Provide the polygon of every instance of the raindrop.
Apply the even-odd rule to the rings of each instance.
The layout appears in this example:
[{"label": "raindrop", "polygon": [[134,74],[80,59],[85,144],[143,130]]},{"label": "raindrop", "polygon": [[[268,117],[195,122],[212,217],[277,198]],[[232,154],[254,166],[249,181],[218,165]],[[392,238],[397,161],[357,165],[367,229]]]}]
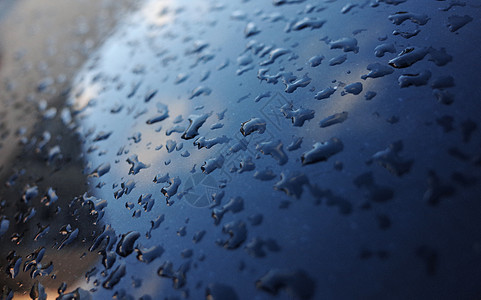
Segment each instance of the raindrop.
[{"label": "raindrop", "polygon": [[136,231],[131,231],[123,235],[117,245],[116,249],[116,253],[121,256],[125,257],[131,254],[134,250],[134,245],[136,241],[140,236],[140,233]]},{"label": "raindrop", "polygon": [[102,284],[105,289],[112,289],[115,285],[119,283],[119,282],[126,274],[126,265],[125,263],[121,263],[107,278]]},{"label": "raindrop", "polygon": [[361,93],[363,89],[362,83],[361,82],[357,82],[345,86],[344,90],[341,94],[341,95],[350,94],[357,95]]},{"label": "raindrop", "polygon": [[314,144],[312,149],[302,154],[301,159],[302,164],[305,165],[312,164],[318,162],[325,161],[331,156],[340,152],[344,149],[344,146],[340,139],[336,138],[332,138],[325,142],[318,142]]},{"label": "raindrop", "polygon": [[266,128],[266,122],[264,119],[260,118],[251,118],[251,119],[241,124],[240,132],[241,132],[243,136],[247,136],[253,132],[257,132],[261,134],[265,132]]},{"label": "raindrop", "polygon": [[473,21],[473,18],[468,15],[461,16],[457,15],[453,15],[449,17],[448,18],[448,22],[447,26],[448,28],[451,32],[455,32],[466,25],[472,21]]}]

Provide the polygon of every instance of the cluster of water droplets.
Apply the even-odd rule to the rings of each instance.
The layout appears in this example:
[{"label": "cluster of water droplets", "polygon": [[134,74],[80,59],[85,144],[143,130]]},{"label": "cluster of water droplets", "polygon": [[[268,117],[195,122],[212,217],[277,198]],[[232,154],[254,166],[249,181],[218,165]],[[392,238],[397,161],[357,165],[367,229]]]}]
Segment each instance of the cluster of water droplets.
[{"label": "cluster of water droplets", "polygon": [[[480,9],[467,1],[442,1],[423,6],[411,0],[326,1],[276,0],[259,6],[252,1],[174,3],[146,2],[90,57],[68,89],[60,92],[54,88],[64,77],[46,76],[36,87],[37,112],[48,130],[19,128],[15,134],[22,147],[21,157],[36,157],[35,167],[19,163],[6,182],[7,187],[22,192],[17,198],[0,200],[0,237],[8,249],[2,270],[10,277],[1,297],[8,299],[28,281],[31,299],[45,299],[45,288],[57,284],[58,299],[121,298],[157,299],[160,295],[175,298],[239,299],[276,295],[304,299],[318,298],[328,286],[323,278],[336,285],[333,265],[323,274],[322,266],[329,263],[319,258],[322,244],[325,229],[332,225],[321,218],[343,223],[354,246],[346,261],[377,257],[383,262],[405,250],[383,234],[401,218],[391,220],[397,201],[419,199],[417,214],[452,198],[461,187],[469,196],[479,181],[480,156],[474,152],[473,137],[479,138],[476,123],[456,95],[459,70],[449,66],[464,58],[450,55],[457,38],[475,22],[468,9]],[[436,273],[438,250],[415,239],[413,256],[431,275]],[[436,124],[447,134],[453,131],[442,159],[427,160],[437,152]],[[48,93],[69,98],[61,109],[37,98]],[[428,37],[433,30],[446,37],[446,48]],[[453,171],[438,164],[447,157]],[[64,274],[70,272],[84,278],[79,282]],[[69,269],[69,260],[58,256],[70,256],[76,267]],[[4,139],[11,134],[9,129],[1,128]],[[471,171],[459,171],[461,165],[468,165]],[[420,129],[425,137],[413,138]],[[356,240],[359,231],[365,240]]]}]

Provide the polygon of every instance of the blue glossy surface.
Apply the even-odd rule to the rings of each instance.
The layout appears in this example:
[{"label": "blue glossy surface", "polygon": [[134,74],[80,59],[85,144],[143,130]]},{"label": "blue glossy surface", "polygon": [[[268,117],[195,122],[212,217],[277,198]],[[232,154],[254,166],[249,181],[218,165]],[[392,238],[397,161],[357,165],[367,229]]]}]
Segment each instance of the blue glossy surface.
[{"label": "blue glossy surface", "polygon": [[[6,179],[16,170],[25,169],[14,186],[2,192],[1,220],[0,237],[7,247],[18,254],[0,262],[2,270],[42,246],[46,248],[42,266],[51,259],[53,271],[35,278],[5,279],[7,288],[29,292],[34,282],[40,282],[51,296],[62,281],[68,281],[67,293],[79,287],[93,298],[165,298],[264,299],[476,298],[479,294],[481,231],[479,217],[480,172],[479,83],[480,8],[475,1],[282,1],[217,1],[148,1],[122,20],[115,30],[87,59],[62,94],[49,85],[37,87],[33,103],[50,94],[60,98],[54,118],[43,108],[38,132],[28,130],[23,155],[1,173]],[[36,224],[52,226],[35,242],[31,242],[38,230]],[[42,148],[43,130],[55,132]],[[16,232],[26,235],[17,246],[11,236]],[[13,216],[15,211],[23,213],[17,225]],[[67,273],[69,262],[80,266]],[[19,281],[28,282],[26,289],[17,285]],[[31,219],[31,206],[38,211]]]}]

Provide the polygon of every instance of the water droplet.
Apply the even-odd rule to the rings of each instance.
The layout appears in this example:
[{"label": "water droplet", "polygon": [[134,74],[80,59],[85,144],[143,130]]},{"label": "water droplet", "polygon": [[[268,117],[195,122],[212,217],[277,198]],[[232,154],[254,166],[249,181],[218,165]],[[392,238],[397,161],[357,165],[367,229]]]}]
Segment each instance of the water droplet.
[{"label": "water droplet", "polygon": [[340,112],[342,113],[337,113],[330,116],[320,121],[320,127],[323,128],[327,127],[344,122],[348,117],[348,113],[346,112]]},{"label": "water droplet", "polygon": [[292,196],[296,196],[294,197],[300,198],[303,192],[303,185],[309,185],[309,181],[306,175],[302,173],[298,172],[282,172],[280,176],[280,180],[274,185],[274,190],[284,191],[287,195]]},{"label": "water droplet", "polygon": [[227,234],[231,237],[226,240],[219,240],[218,243],[227,249],[235,249],[239,247],[245,241],[247,237],[247,233],[246,224],[242,221],[234,221],[224,225],[222,231],[223,233]]},{"label": "water droplet", "polygon": [[2,218],[0,222],[0,237],[5,234],[8,230],[10,223],[10,221],[9,220],[2,217]]},{"label": "water droplet", "polygon": [[79,230],[77,227],[76,229],[68,233],[67,235],[60,245],[57,249],[60,250],[64,247],[70,244],[76,240],[78,236]]},{"label": "water droplet", "polygon": [[338,56],[337,56],[329,60],[329,66],[333,66],[342,64],[343,63],[347,60],[347,54],[343,54]]},{"label": "water droplet", "polygon": [[397,141],[397,142],[390,144],[389,147],[384,150],[378,152],[374,154],[368,163],[374,162],[378,163],[385,168],[394,175],[401,176],[406,173],[409,172],[413,163],[413,160],[407,160],[401,157],[399,154],[403,149],[403,141]]},{"label": "water droplet", "polygon": [[190,123],[189,126],[182,136],[182,138],[187,140],[193,138],[199,134],[198,131],[199,129],[205,122],[210,115],[211,114],[203,114],[201,115],[190,115],[188,119]]},{"label": "water droplet", "polygon": [[303,165],[311,164],[314,163],[327,160],[331,156],[343,150],[344,147],[342,141],[337,138],[332,138],[326,142],[316,143],[313,145],[313,149],[306,152],[301,156],[301,160]]},{"label": "water droplet", "polygon": [[279,290],[283,289],[288,293],[290,297],[301,299],[309,299],[313,297],[315,289],[315,282],[307,273],[301,270],[285,270],[273,269],[259,279],[256,283],[257,288],[261,289],[274,295],[278,294]]},{"label": "water droplet", "polygon": [[93,140],[93,142],[102,141],[108,139],[112,133],[113,132],[106,132],[102,131],[98,133]]},{"label": "water droplet", "polygon": [[169,185],[161,189],[161,193],[167,198],[167,204],[169,204],[169,199],[176,194],[181,183],[181,179],[178,177],[174,177],[169,179]]},{"label": "water droplet", "polygon": [[344,90],[341,94],[341,95],[350,94],[357,95],[361,93],[363,89],[362,83],[361,82],[357,82],[345,86]]},{"label": "water droplet", "polygon": [[253,22],[249,22],[246,26],[244,30],[244,34],[246,38],[254,35],[258,34],[260,31],[257,26]]},{"label": "water droplet", "polygon": [[372,172],[368,172],[360,175],[353,180],[354,184],[359,188],[365,188],[368,193],[367,197],[374,202],[384,202],[393,198],[394,192],[391,188],[385,186],[381,186],[375,183],[373,174]]},{"label": "water droplet", "polygon": [[386,54],[384,53],[396,53],[396,50],[394,44],[390,43],[383,43],[385,44],[381,44],[375,47],[374,52],[376,57],[382,57]]},{"label": "water droplet", "polygon": [[308,60],[308,62],[311,67],[315,67],[319,66],[324,58],[325,57],[321,55],[317,55],[312,57]]},{"label": "water droplet", "polygon": [[271,156],[277,161],[279,165],[283,165],[287,163],[288,159],[288,158],[286,154],[283,149],[283,143],[279,140],[272,140],[274,141],[267,142],[263,142],[259,144],[256,146],[256,150],[258,150],[265,155],[269,155]]},{"label": "water droplet", "polygon": [[90,176],[95,177],[100,177],[104,175],[109,172],[111,167],[110,163],[103,163],[100,165],[90,173]]},{"label": "water droplet", "polygon": [[271,64],[275,62],[277,58],[286,54],[290,53],[290,50],[283,48],[276,48],[269,52],[269,56],[268,59],[263,61],[259,63],[259,65],[263,66]]},{"label": "water droplet", "polygon": [[115,285],[119,283],[119,282],[126,274],[126,266],[124,262],[122,262],[107,278],[103,283],[103,287],[106,289],[112,289]]},{"label": "water droplet", "polygon": [[473,21],[473,18],[468,15],[461,16],[457,15],[453,15],[449,17],[448,18],[448,22],[447,26],[448,28],[451,32],[455,32],[466,25],[472,21]]},{"label": "water droplet", "polygon": [[454,187],[441,181],[437,174],[431,169],[428,174],[428,187],[423,197],[424,201],[430,205],[437,205],[443,198],[452,196],[455,192]]},{"label": "water droplet", "polygon": [[439,103],[446,105],[449,105],[453,103],[454,101],[454,95],[450,92],[445,90],[435,89],[433,91],[433,95],[435,96]]},{"label": "water droplet", "polygon": [[235,198],[231,198],[230,201],[220,208],[214,208],[212,212],[212,217],[213,217],[215,221],[215,225],[218,225],[221,221],[225,213],[229,211],[235,214],[243,210],[244,208],[244,201],[241,197],[237,197]]},{"label": "water droplet", "polygon": [[131,254],[134,250],[134,245],[136,241],[140,236],[140,233],[136,231],[130,231],[129,233],[123,234],[118,244],[117,243],[116,252],[117,254],[123,257],[125,257]]},{"label": "water droplet", "polygon": [[291,119],[294,126],[300,127],[304,125],[304,122],[310,120],[314,118],[315,111],[314,110],[306,109],[301,107],[297,109],[293,109],[293,105],[291,104],[284,104],[280,109],[280,110],[286,118],[290,118]]},{"label": "water droplet", "polygon": [[139,173],[140,170],[145,169],[150,167],[150,164],[145,164],[141,162],[138,160],[138,156],[134,154],[134,155],[131,156],[126,160],[130,165],[131,163],[131,167],[129,171],[129,174],[133,174],[134,175],[138,173]]},{"label": "water droplet", "polygon": [[423,14],[419,14],[404,12],[398,12],[396,13],[388,16],[388,19],[393,22],[392,23],[396,25],[400,25],[407,20],[409,20],[419,25],[425,25],[430,19],[427,15]]},{"label": "water droplet", "polygon": [[266,128],[266,122],[264,119],[260,118],[251,118],[251,119],[241,124],[240,132],[241,132],[243,136],[247,136],[253,132],[257,132],[261,134],[265,132]]},{"label": "water droplet", "polygon": [[150,263],[160,256],[164,253],[164,248],[160,246],[154,246],[150,248],[147,248],[139,247],[134,250],[137,252],[137,259],[142,262],[149,263]]},{"label": "water droplet", "polygon": [[201,149],[205,147],[207,149],[209,149],[218,144],[224,144],[229,142],[230,140],[227,136],[223,135],[224,136],[219,136],[211,139],[207,139],[204,137],[203,136],[196,139],[193,144],[199,148],[197,149]]},{"label": "water droplet", "polygon": [[421,32],[419,29],[416,29],[412,31],[407,31],[395,30],[391,33],[396,36],[399,35],[402,37],[406,39],[409,39],[417,35]]},{"label": "water droplet", "polygon": [[358,53],[359,50],[358,43],[357,39],[350,37],[345,37],[340,39],[328,42],[330,49],[341,49],[345,52],[351,52]]},{"label": "water droplet", "polygon": [[337,89],[337,87],[329,87],[320,91],[315,95],[315,99],[320,100],[329,98],[332,94],[334,94]]},{"label": "water droplet", "polygon": [[195,98],[202,95],[209,96],[212,90],[210,88],[203,86],[198,86],[193,90],[191,96],[188,98],[191,99]]},{"label": "water droplet", "polygon": [[223,155],[219,155],[219,156],[211,158],[205,161],[203,165],[201,167],[202,172],[209,174],[215,170],[215,169],[222,168],[222,167],[224,163],[225,159]]},{"label": "water droplet", "polygon": [[372,91],[367,91],[365,95],[365,99],[369,101],[370,100],[374,98],[377,94],[376,92]]},{"label": "water droplet", "polygon": [[393,69],[388,66],[378,63],[372,63],[374,64],[369,64],[366,69],[371,71],[366,75],[362,75],[361,78],[362,79],[366,80],[368,78],[377,78],[385,76],[393,73],[394,71]]},{"label": "water droplet", "polygon": [[280,248],[276,241],[272,239],[265,239],[265,240],[258,237],[253,238],[250,242],[246,244],[245,249],[246,252],[253,257],[261,258],[266,256],[266,250],[263,248],[268,248],[266,249],[273,252],[277,252],[280,251]]},{"label": "water droplet", "polygon": [[221,299],[237,300],[239,299],[234,289],[231,287],[227,285],[218,283],[213,283],[208,285],[206,289],[206,299],[213,300],[223,300]]},{"label": "water droplet", "polygon": [[408,67],[421,60],[428,54],[428,49],[425,48],[409,47],[403,50],[396,58],[390,60],[389,63],[392,67],[399,68],[404,68]]},{"label": "water droplet", "polygon": [[320,28],[327,22],[324,20],[316,18],[304,17],[304,18],[299,21],[298,21],[292,26],[292,30],[297,31],[307,28],[316,29]]},{"label": "water droplet", "polygon": [[412,86],[419,86],[426,85],[431,77],[431,72],[428,70],[423,71],[423,72],[415,74],[405,74],[401,75],[398,79],[398,82],[401,88]]},{"label": "water droplet", "polygon": [[37,300],[45,300],[47,299],[47,295],[45,291],[45,289],[41,283],[37,282],[35,282],[32,287],[29,294],[32,299]]}]

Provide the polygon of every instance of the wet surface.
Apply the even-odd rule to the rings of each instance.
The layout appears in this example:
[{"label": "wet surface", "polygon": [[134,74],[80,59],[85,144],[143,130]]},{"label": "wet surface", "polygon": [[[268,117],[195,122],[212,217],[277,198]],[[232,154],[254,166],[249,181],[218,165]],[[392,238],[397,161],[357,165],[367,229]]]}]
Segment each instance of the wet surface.
[{"label": "wet surface", "polygon": [[[478,67],[481,7],[474,1],[367,0],[358,2],[338,1],[279,0],[260,3],[249,1],[147,1],[134,7],[129,3],[79,1],[75,4],[87,11],[72,24],[54,5],[39,8],[29,1],[10,4],[0,16],[5,29],[34,11],[32,22],[14,32],[2,29],[1,90],[1,177],[4,182],[0,195],[0,264],[1,298],[66,299],[265,299],[477,298],[481,292],[477,279],[481,277],[480,181],[481,171],[479,116],[481,109]],[[64,25],[58,32],[28,34],[51,24]]]}]

